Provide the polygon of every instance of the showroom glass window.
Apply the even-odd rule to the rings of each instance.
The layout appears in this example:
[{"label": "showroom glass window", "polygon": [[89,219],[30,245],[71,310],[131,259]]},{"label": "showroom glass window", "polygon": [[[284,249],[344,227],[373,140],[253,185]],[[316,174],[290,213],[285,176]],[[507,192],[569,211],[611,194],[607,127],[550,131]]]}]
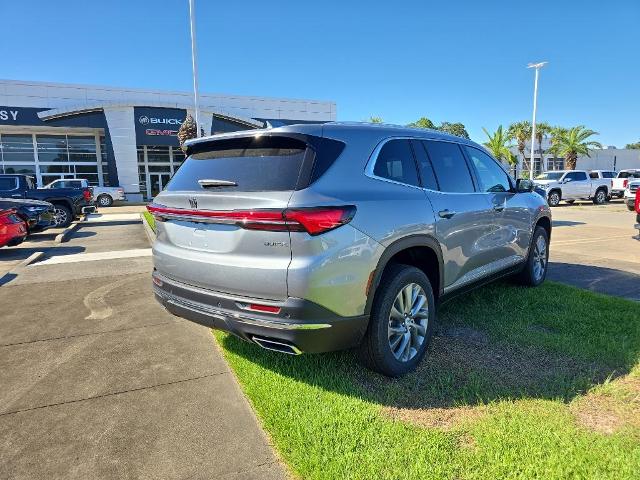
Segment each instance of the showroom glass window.
[{"label": "showroom glass window", "polygon": [[36,171],[33,141],[33,136],[29,134],[0,134],[0,160],[3,173],[12,174],[22,174],[35,175]]},{"label": "showroom glass window", "polygon": [[153,198],[155,191],[154,185],[164,187],[185,160],[185,156],[181,149],[177,146],[162,146],[140,145],[137,148],[137,156],[140,191],[147,200]]},{"label": "showroom glass window", "polygon": [[510,191],[511,187],[508,176],[500,166],[496,162],[496,161],[487,154],[478,149],[473,147],[465,146],[465,149],[475,168],[478,175],[482,191],[487,192],[505,192]]}]

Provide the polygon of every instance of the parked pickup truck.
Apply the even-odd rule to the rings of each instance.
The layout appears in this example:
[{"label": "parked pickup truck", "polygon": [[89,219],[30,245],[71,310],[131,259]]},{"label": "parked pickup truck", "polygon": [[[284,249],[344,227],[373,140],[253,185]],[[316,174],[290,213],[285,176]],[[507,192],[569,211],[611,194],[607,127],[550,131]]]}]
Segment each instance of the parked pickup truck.
[{"label": "parked pickup truck", "polygon": [[92,195],[89,188],[60,188],[42,189],[36,188],[33,176],[14,174],[0,174],[0,198],[26,198],[45,201],[54,205],[54,222],[56,227],[66,227],[72,222],[74,218],[78,217],[83,213],[96,210],[92,203]]},{"label": "parked pickup truck", "polygon": [[627,206],[628,210],[633,211],[635,210],[635,201],[638,190],[640,190],[640,178],[636,179],[631,179],[628,183],[624,192],[624,199]]},{"label": "parked pickup truck", "polygon": [[545,190],[549,206],[554,207],[558,205],[562,199],[568,203],[572,203],[576,200],[592,200],[594,204],[602,204],[606,202],[609,194],[612,179],[604,178],[591,179],[587,171],[581,170],[560,170],[558,171],[550,171],[544,172],[535,179],[535,183]]},{"label": "parked pickup truck", "polygon": [[611,196],[622,198],[629,182],[635,179],[640,179],[640,170],[636,169],[625,169],[618,172],[617,176],[612,181]]},{"label": "parked pickup truck", "polygon": [[95,202],[101,207],[108,207],[113,205],[114,201],[119,200],[126,200],[124,189],[121,187],[90,187],[86,179],[61,179],[59,180],[55,180],[44,187],[45,189],[54,188],[91,188]]}]

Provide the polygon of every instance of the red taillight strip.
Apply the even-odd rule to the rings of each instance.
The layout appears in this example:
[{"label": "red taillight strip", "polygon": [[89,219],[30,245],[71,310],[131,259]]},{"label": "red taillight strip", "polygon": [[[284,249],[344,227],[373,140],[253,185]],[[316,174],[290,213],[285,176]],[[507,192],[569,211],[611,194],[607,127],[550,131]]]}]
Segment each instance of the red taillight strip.
[{"label": "red taillight strip", "polygon": [[293,231],[306,232],[312,235],[320,234],[350,222],[354,215],[356,210],[354,206],[341,206],[298,208],[280,210],[272,209],[240,210],[221,211],[174,208],[155,204],[149,204],[146,209],[159,221],[164,221],[168,219],[185,220],[204,223],[212,223],[231,224],[247,229],[252,229],[276,231]]}]

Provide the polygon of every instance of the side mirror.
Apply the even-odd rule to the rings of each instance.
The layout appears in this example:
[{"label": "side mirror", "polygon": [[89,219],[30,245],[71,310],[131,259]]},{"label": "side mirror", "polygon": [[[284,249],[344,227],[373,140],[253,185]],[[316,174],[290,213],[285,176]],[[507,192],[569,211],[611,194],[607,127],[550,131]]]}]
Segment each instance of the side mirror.
[{"label": "side mirror", "polygon": [[563,184],[566,183],[570,182],[573,179],[569,178],[565,178],[562,182]]},{"label": "side mirror", "polygon": [[516,191],[519,193],[527,193],[533,191],[534,187],[534,183],[532,180],[528,179],[521,178],[516,181]]}]

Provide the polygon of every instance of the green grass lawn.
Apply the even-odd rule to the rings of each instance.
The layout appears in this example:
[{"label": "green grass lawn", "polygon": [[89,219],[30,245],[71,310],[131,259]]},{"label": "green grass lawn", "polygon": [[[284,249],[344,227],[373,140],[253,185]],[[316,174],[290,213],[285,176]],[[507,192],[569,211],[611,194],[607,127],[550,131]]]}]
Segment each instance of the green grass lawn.
[{"label": "green grass lawn", "polygon": [[148,224],[152,229],[155,233],[156,230],[155,219],[151,213],[147,211],[142,212],[144,218]]},{"label": "green grass lawn", "polygon": [[640,304],[595,294],[550,282],[534,290],[501,283],[477,291],[441,307],[439,328],[426,359],[417,371],[397,381],[369,372],[358,365],[352,352],[292,357],[269,352],[217,331],[217,340],[280,455],[295,476],[306,479],[555,478],[638,478],[640,467]]}]

